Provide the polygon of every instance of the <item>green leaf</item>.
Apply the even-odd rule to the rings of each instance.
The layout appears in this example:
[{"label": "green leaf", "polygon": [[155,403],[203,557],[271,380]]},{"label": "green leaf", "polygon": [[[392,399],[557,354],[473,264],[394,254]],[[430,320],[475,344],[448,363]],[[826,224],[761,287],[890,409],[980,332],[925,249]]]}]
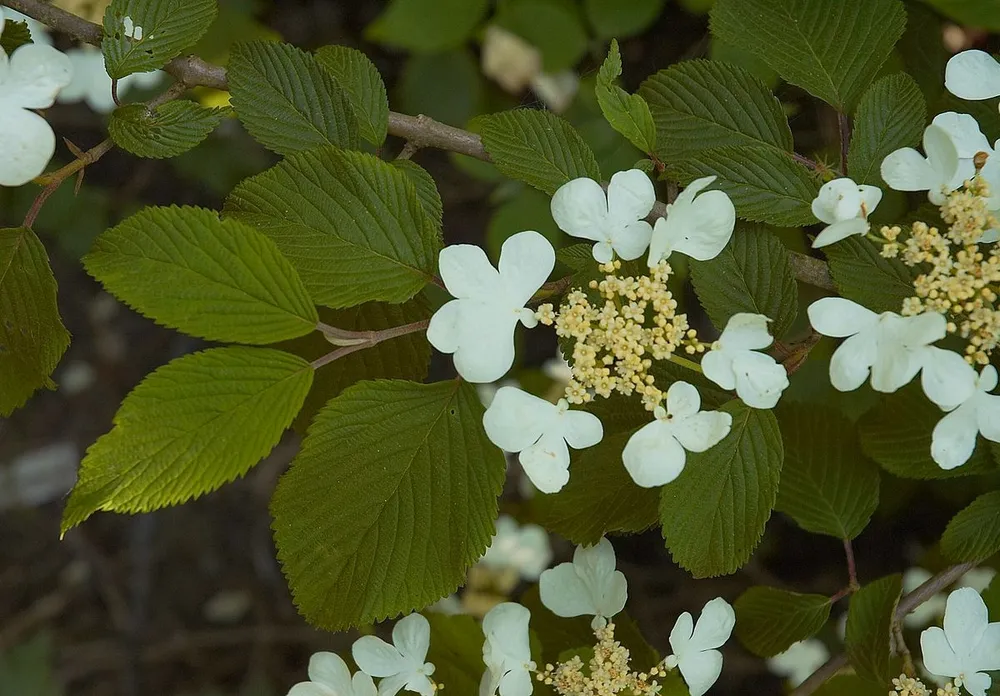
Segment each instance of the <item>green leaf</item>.
[{"label": "green leaf", "polygon": [[763,146],[790,153],[793,146],[792,134],[781,104],[762,81],[747,70],[730,64],[703,60],[693,60],[680,63],[658,72],[643,82],[638,93],[648,104],[657,129],[657,153],[664,162],[674,162],[709,149],[728,146]]},{"label": "green leaf", "polygon": [[228,67],[231,102],[240,120],[255,139],[269,149],[282,155],[330,144],[349,149],[358,147],[358,123],[347,93],[313,55],[288,44],[259,40],[234,44]]},{"label": "green leaf", "polygon": [[848,158],[848,173],[856,183],[885,186],[880,174],[880,167],[883,159],[897,149],[917,144],[921,137],[926,119],[926,107],[922,93],[913,78],[901,72],[881,78],[875,82],[861,99],[854,122]]},{"label": "green leaf", "polygon": [[430,645],[426,660],[435,665],[434,680],[438,683],[444,685],[454,693],[474,695],[478,693],[480,681],[485,668],[483,658],[483,646],[485,639],[482,627],[474,617],[467,615],[445,615],[429,611],[425,615],[430,625]]},{"label": "green leaf", "polygon": [[[148,72],[160,68],[198,41],[215,19],[218,9],[216,0],[113,0],[106,10],[103,19],[104,38],[101,44],[107,71],[112,79],[120,79],[135,72]],[[132,36],[126,34],[127,28],[132,28]]]},{"label": "green leaf", "polygon": [[[470,118],[484,110],[484,80],[477,60],[466,47],[441,53],[429,54],[413,54],[407,58],[395,87],[394,101],[400,110],[408,114],[422,114],[441,122],[458,127],[465,127]],[[479,167],[491,167],[488,163],[472,159]],[[452,157],[465,157],[453,153]]]},{"label": "green leaf", "polygon": [[815,696],[885,696],[886,690],[885,685],[867,681],[855,674],[839,674],[827,681],[814,692]]},{"label": "green leaf", "polygon": [[482,116],[478,120],[483,144],[498,169],[508,177],[522,181],[551,195],[563,184],[578,177],[587,177],[600,181],[600,172],[594,154],[575,129],[566,121],[546,111],[520,109]]},{"label": "green leaf", "polygon": [[639,149],[647,153],[653,152],[656,145],[656,129],[649,107],[641,96],[629,94],[615,84],[616,80],[622,73],[622,63],[617,40],[612,40],[608,55],[599,71],[596,86],[596,96],[602,112],[612,127],[623,135]]},{"label": "green leaf", "polygon": [[907,24],[904,33],[896,47],[908,75],[913,76],[919,85],[928,104],[935,104],[944,91],[944,76],[946,63],[951,53],[945,49],[943,38],[943,25],[941,17],[927,6],[919,3],[907,3]]},{"label": "green leaf", "polygon": [[588,20],[598,38],[603,39],[622,38],[641,33],[656,20],[664,4],[664,0],[631,0],[625,3],[618,0],[585,0],[584,9]]},{"label": "green leaf", "polygon": [[365,54],[358,50],[344,46],[330,45],[317,50],[315,56],[320,65],[330,72],[347,94],[357,120],[360,136],[374,145],[380,146],[386,139],[389,108],[385,85],[377,68]]},{"label": "green leaf", "polygon": [[70,343],[70,336],[61,321],[57,305],[57,287],[44,247],[29,228],[0,229],[0,386],[0,416],[8,416],[23,404],[39,387],[54,388],[50,377]]},{"label": "green leaf", "polygon": [[114,428],[89,448],[63,514],[62,533],[81,523],[96,511],[138,513],[175,505],[214,490],[244,474],[272,450],[300,408],[312,382],[313,370],[305,360],[289,354],[265,348],[227,347],[183,356],[154,371],[126,397],[114,418]]},{"label": "green leaf", "polygon": [[992,31],[1000,31],[1000,7],[992,0],[922,0],[932,6],[939,12],[956,22],[964,26],[976,27]]},{"label": "green leaf", "polygon": [[758,145],[754,146],[730,146],[704,150],[667,167],[683,184],[707,176],[719,176],[714,186],[724,191],[730,196],[740,218],[781,226],[798,226],[816,223],[816,219],[811,212],[811,203],[819,191],[820,183],[812,177],[807,169],[793,159],[791,155],[773,148]]},{"label": "green leaf", "polygon": [[401,159],[395,159],[390,163],[405,174],[414,186],[419,200],[425,212],[436,224],[439,229],[443,221],[443,204],[434,179],[429,172],[411,160]]},{"label": "green leaf", "polygon": [[41,632],[34,635],[31,639],[0,652],[0,696],[61,696],[65,693],[61,685],[57,670],[57,662],[52,637],[48,632]]},{"label": "green leaf", "polygon": [[878,313],[886,311],[900,312],[903,300],[916,294],[912,284],[919,271],[907,266],[898,258],[885,258],[881,256],[881,247],[865,238],[851,237],[823,249],[827,257],[830,272],[838,291],[842,296],[865,306]]},{"label": "green leaf", "polygon": [[873,80],[903,32],[907,16],[900,0],[842,0],[834,5],[824,0],[718,0],[711,13],[711,27],[713,34],[757,55],[789,82],[801,87],[844,113],[851,113],[862,94]]},{"label": "green leaf", "polygon": [[9,56],[15,50],[21,46],[32,43],[32,38],[26,22],[7,19],[0,34],[0,49]]},{"label": "green leaf", "polygon": [[183,100],[169,102],[152,110],[144,104],[129,104],[115,110],[112,114],[108,127],[109,133],[116,144],[132,154],[142,157],[159,159],[174,157],[195,147],[211,133],[228,113],[228,108],[205,108],[194,102]]},{"label": "green leaf", "polygon": [[366,28],[365,37],[370,40],[397,48],[424,53],[434,53],[460,46],[469,38],[488,8],[488,0],[393,0],[375,21]]},{"label": "green leaf", "polygon": [[771,411],[752,409],[738,401],[731,401],[719,409],[732,414],[733,420],[731,433],[718,444],[703,453],[689,453],[684,471],[676,480],[662,488],[660,508],[663,536],[674,560],[698,578],[734,573],[747,561],[760,540],[776,499],[783,457],[781,437],[776,419]]},{"label": "green leaf", "polygon": [[982,495],[952,518],[941,539],[942,552],[948,558],[956,562],[982,562],[1000,550],[1000,491],[993,491]]},{"label": "green leaf", "polygon": [[888,684],[891,677],[890,652],[891,627],[902,586],[901,574],[894,574],[880,579],[864,586],[851,597],[846,628],[845,649],[850,662],[860,677],[883,685]]},{"label": "green leaf", "polygon": [[718,256],[708,261],[691,260],[690,265],[693,285],[700,301],[715,326],[721,331],[733,315],[740,312],[762,314],[772,319],[769,329],[775,337],[780,337],[788,331],[795,319],[798,302],[798,289],[791,269],[787,250],[775,234],[763,227],[752,225],[739,225],[729,243]]},{"label": "green leaf", "polygon": [[442,241],[436,223],[427,215],[408,176],[399,169],[369,154],[325,148],[291,155],[270,170],[241,182],[226,200],[225,214],[253,225],[272,238],[298,271],[316,303],[335,308],[346,307],[369,301],[403,302],[413,296],[433,278]]},{"label": "green leaf", "polygon": [[333,631],[423,607],[458,588],[467,569],[481,557],[491,539],[505,472],[504,456],[486,438],[481,425],[483,411],[473,386],[454,380],[427,385],[400,381],[373,381],[356,384],[328,403],[314,421],[293,464],[280,481],[271,505],[278,553],[299,611],[313,624]]},{"label": "green leaf", "polygon": [[83,260],[87,271],[104,285],[107,290],[133,308],[161,324],[209,340],[256,344],[265,344],[301,336],[314,330],[318,319],[317,311],[296,271],[267,236],[235,220],[220,221],[216,212],[198,208],[146,208],[98,237],[92,251]]},{"label": "green leaf", "polygon": [[[550,210],[551,197],[535,189],[521,186],[519,191],[495,208],[487,226],[485,246],[488,255],[494,262],[498,262],[502,244],[511,236],[525,230],[533,230],[543,235],[558,251],[568,238],[558,227],[552,218]],[[590,257],[592,266],[596,269],[596,264],[592,258],[591,245],[587,244],[587,253]]]},{"label": "green leaf", "polygon": [[542,53],[544,72],[553,74],[573,68],[584,55],[587,48],[587,34],[576,2],[572,0],[503,0],[499,5],[494,21],[503,28],[520,36]]},{"label": "green leaf", "polygon": [[771,657],[785,651],[794,643],[814,636],[825,624],[829,618],[831,607],[830,599],[824,595],[810,594],[801,594],[772,587],[758,586],[750,588],[737,599],[734,605],[737,617],[735,630],[737,638],[748,650],[761,657]]},{"label": "green leaf", "polygon": [[792,517],[800,527],[808,531],[844,539],[853,539],[866,527],[879,502],[880,477],[876,465],[862,453],[856,426],[832,408],[812,404],[805,409],[799,406],[780,407],[778,413],[785,452],[785,457],[776,509]]}]

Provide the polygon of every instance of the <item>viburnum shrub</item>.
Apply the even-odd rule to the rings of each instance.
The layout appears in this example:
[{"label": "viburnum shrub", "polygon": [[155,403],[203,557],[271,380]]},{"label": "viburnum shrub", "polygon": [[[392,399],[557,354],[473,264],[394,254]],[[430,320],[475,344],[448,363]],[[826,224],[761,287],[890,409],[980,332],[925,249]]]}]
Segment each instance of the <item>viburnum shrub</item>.
[{"label": "viburnum shrub", "polygon": [[[986,695],[1000,666],[1000,623],[992,623],[973,568],[1000,550],[1000,491],[994,490],[1000,441],[1000,63],[984,51],[960,51],[946,62],[939,39],[920,32],[931,12],[900,0],[715,0],[710,29],[716,38],[827,105],[839,136],[833,165],[796,152],[785,109],[762,78],[731,62],[695,59],[663,67],[631,94],[617,84],[623,68],[616,40],[594,79],[594,96],[606,121],[645,156],[631,168],[602,172],[590,145],[566,119],[529,108],[492,113],[475,119],[474,132],[391,111],[376,65],[355,48],[328,46],[309,52],[278,41],[239,42],[224,69],[183,53],[199,40],[217,15],[214,0],[112,0],[99,27],[39,0],[4,3],[59,31],[101,47],[70,58],[34,42],[25,23],[0,20],[0,185],[43,187],[21,227],[0,230],[0,414],[8,415],[49,379],[70,340],[56,309],[56,286],[33,224],[47,197],[114,147],[144,158],[176,158],[232,117],[281,161],[237,185],[220,211],[178,206],[146,207],[100,235],[83,261],[86,270],[119,300],[162,325],[217,344],[158,367],[124,399],[111,430],[89,448],[65,507],[63,532],[98,512],[139,513],[186,502],[246,474],[300,417],[310,423],[270,505],[278,554],[295,601],[308,622],[333,631],[394,618],[390,642],[361,636],[346,656],[318,652],[293,696],[706,694],[724,670],[721,648],[732,636],[790,680],[794,694]],[[735,573],[751,559],[774,509],[806,531],[843,540],[847,583],[833,597],[758,585],[737,596],[712,599],[677,616],[668,645],[649,646],[627,613],[628,584],[617,569],[613,536],[658,527],[673,560],[696,579]],[[851,545],[880,505],[880,468],[904,479],[979,476],[981,494],[942,530],[941,555],[951,564],[935,575],[895,574],[861,584]],[[476,244],[445,244],[441,200],[432,176],[410,159],[421,148],[445,149],[491,163],[499,175],[524,183],[551,198],[536,226],[565,232],[555,249],[551,236],[529,229],[507,236],[493,260]],[[428,53],[460,42],[481,24],[486,1],[395,0],[370,29],[371,39]],[[51,106],[75,70],[103,55],[103,71],[73,97],[117,107],[110,113],[109,139],[45,174],[56,135],[38,110]],[[525,38],[514,2],[503,3],[483,33],[483,69],[512,92],[528,87],[558,104],[560,79]],[[526,333],[552,335],[560,347],[544,381],[513,381]],[[125,80],[163,69],[175,82],[149,101],[127,103],[118,95]],[[840,656],[815,638],[830,622],[833,606],[850,597]],[[499,515],[499,499],[509,470],[522,472],[520,519]],[[195,86],[229,91],[229,107],[207,107],[183,97]],[[450,358],[455,378],[426,382],[431,347]],[[578,544],[572,559],[551,568],[550,531]],[[988,1],[956,10],[961,21],[997,21]],[[459,26],[457,37],[420,33],[427,16]],[[925,628],[917,653],[903,628]],[[406,143],[388,158],[387,134]],[[592,21],[608,3],[586,2]]]}]

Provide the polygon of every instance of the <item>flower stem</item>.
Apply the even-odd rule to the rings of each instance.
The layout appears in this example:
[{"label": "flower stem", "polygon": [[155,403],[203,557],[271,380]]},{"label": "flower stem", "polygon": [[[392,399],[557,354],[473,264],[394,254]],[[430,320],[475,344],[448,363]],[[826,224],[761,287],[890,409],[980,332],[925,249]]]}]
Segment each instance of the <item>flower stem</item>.
[{"label": "flower stem", "polygon": [[699,374],[704,374],[700,364],[682,357],[674,353],[669,356],[668,360],[674,363],[696,372]]}]

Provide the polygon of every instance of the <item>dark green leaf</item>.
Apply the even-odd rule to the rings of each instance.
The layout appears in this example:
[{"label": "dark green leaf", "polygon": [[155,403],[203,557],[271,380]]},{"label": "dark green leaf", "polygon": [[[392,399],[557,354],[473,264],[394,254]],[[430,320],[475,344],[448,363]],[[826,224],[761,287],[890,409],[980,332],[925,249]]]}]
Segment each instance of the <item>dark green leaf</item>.
[{"label": "dark green leaf", "polygon": [[888,684],[891,677],[890,653],[891,627],[902,584],[901,575],[895,573],[864,586],[851,597],[846,628],[845,647],[848,658],[859,676],[870,681]]},{"label": "dark green leaf", "polygon": [[[484,80],[480,72],[479,64],[468,49],[460,48],[442,53],[410,55],[404,64],[399,79],[396,84],[394,101],[400,110],[409,114],[422,114],[439,121],[458,127],[464,127],[473,116],[483,111],[484,89]],[[470,160],[480,167],[491,167],[488,163],[477,160]]]},{"label": "dark green leaf", "polygon": [[113,0],[106,10],[103,19],[104,38],[101,44],[107,71],[112,79],[119,79],[133,73],[156,70],[197,42],[215,19],[218,9],[216,0]]},{"label": "dark green leaf", "polygon": [[365,54],[358,50],[344,46],[332,45],[320,48],[316,52],[316,58],[320,65],[329,71],[346,92],[354,112],[361,137],[376,146],[380,146],[386,138],[389,108],[385,85],[377,68]]},{"label": "dark green leaf", "polygon": [[500,26],[520,36],[542,53],[544,72],[557,73],[571,68],[583,57],[587,47],[587,36],[577,4],[569,0],[504,0],[499,5],[494,21]]},{"label": "dark green leaf", "polygon": [[229,111],[222,108],[205,108],[192,101],[173,101],[152,109],[143,104],[129,104],[113,111],[108,127],[109,133],[117,145],[137,156],[157,159],[175,157],[198,145],[216,128]]},{"label": "dark green leaf", "polygon": [[663,6],[665,0],[631,0],[625,3],[618,0],[585,0],[584,7],[588,20],[598,38],[604,39],[621,38],[641,33],[655,21]]},{"label": "dark green leaf", "polygon": [[848,159],[848,173],[856,183],[885,187],[879,171],[883,159],[897,149],[914,145],[919,142],[926,120],[926,107],[922,93],[913,78],[902,72],[881,78],[873,84],[861,99],[854,122]]},{"label": "dark green leaf", "polygon": [[656,129],[648,106],[641,96],[630,94],[615,84],[622,71],[622,64],[617,40],[612,40],[608,55],[599,71],[596,86],[596,96],[602,112],[612,127],[623,135],[638,148],[645,153],[653,152],[656,145]]},{"label": "dark green leaf", "polygon": [[863,305],[876,312],[890,311],[897,312],[901,311],[903,300],[914,295],[913,281],[919,273],[916,269],[906,266],[899,258],[885,258],[881,256],[881,246],[861,237],[850,237],[823,249],[828,259],[830,272],[839,293],[844,297]]},{"label": "dark green leaf", "polygon": [[485,669],[483,658],[483,645],[485,638],[480,623],[468,615],[445,615],[433,612],[426,612],[425,616],[430,624],[430,645],[426,660],[435,665],[434,680],[456,694],[477,694],[481,677]]},{"label": "dark green leaf", "polygon": [[1000,7],[992,0],[923,0],[941,13],[959,24],[994,31],[1000,31]]},{"label": "dark green leaf", "polygon": [[489,7],[488,0],[392,0],[382,13],[365,31],[366,38],[390,46],[423,53],[434,53],[460,46],[468,39]]},{"label": "dark green leaf", "polygon": [[735,631],[737,637],[746,648],[760,657],[771,657],[786,650],[794,643],[814,636],[824,625],[829,618],[831,606],[829,598],[823,595],[795,593],[772,587],[758,586],[749,589],[736,600],[734,607],[737,616]]},{"label": "dark green leaf", "polygon": [[26,22],[15,21],[7,19],[3,26],[2,34],[0,34],[0,49],[9,56],[15,50],[21,46],[32,42],[31,34]]},{"label": "dark green leaf", "polygon": [[932,10],[922,3],[907,3],[907,22],[905,31],[897,46],[898,52],[909,75],[915,78],[923,93],[927,103],[934,104],[944,91],[944,73],[949,54],[944,47],[942,19]]},{"label": "dark green leaf", "polygon": [[945,556],[956,562],[982,562],[1000,550],[1000,491],[993,491],[982,495],[952,518],[941,539],[941,548]]},{"label": "dark green leaf", "polygon": [[434,179],[425,169],[411,160],[401,159],[394,159],[391,164],[405,173],[415,188],[416,193],[423,208],[432,221],[440,228],[443,220],[443,204]]}]

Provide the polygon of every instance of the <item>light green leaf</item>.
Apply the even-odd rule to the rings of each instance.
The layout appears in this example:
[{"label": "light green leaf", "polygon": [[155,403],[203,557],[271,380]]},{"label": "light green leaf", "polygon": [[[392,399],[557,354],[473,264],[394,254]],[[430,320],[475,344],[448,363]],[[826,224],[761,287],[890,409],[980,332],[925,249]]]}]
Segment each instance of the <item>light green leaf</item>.
[{"label": "light green leaf", "polygon": [[61,322],[56,300],[57,288],[44,246],[29,228],[0,229],[0,386],[0,416],[7,416],[22,405],[39,387],[54,388],[50,376],[70,343],[70,335]]},{"label": "light green leaf", "polygon": [[205,108],[192,101],[181,100],[169,102],[152,110],[144,104],[129,104],[115,110],[112,114],[108,127],[109,133],[116,145],[137,156],[158,159],[174,157],[195,147],[211,133],[228,113],[228,108]]},{"label": "light green leaf", "polygon": [[902,586],[901,575],[895,574],[880,579],[864,586],[851,597],[846,628],[845,647],[848,658],[859,676],[870,681],[888,684],[891,677],[890,652],[891,627]]},{"label": "light green leaf", "polygon": [[329,147],[291,155],[270,170],[242,182],[227,199],[224,213],[254,226],[272,238],[298,271],[316,303],[335,308],[348,307],[370,301],[402,302],[415,295],[433,276],[442,244],[436,224],[425,212],[412,183],[403,171],[371,155]]},{"label": "light green leaf", "polygon": [[506,466],[501,452],[487,440],[481,426],[483,411],[473,386],[455,380],[427,385],[400,381],[368,381],[347,388],[317,415],[290,470],[281,478],[271,506],[279,555],[297,606],[309,622],[329,630],[337,630],[421,608],[455,590],[490,543]]},{"label": "light green leaf", "polygon": [[588,177],[600,181],[600,172],[594,154],[575,129],[566,121],[546,111],[520,109],[483,116],[478,120],[484,146],[498,169],[508,177],[523,181],[551,195],[563,184],[578,177]]},{"label": "light green leaf", "polygon": [[329,71],[346,92],[354,112],[361,137],[379,147],[386,138],[389,107],[385,85],[377,68],[365,54],[358,50],[344,46],[331,45],[322,47],[316,51],[316,58],[320,65]]},{"label": "light green leaf", "polygon": [[358,124],[347,93],[313,55],[288,44],[259,40],[235,44],[230,57],[228,73],[232,104],[239,118],[254,139],[275,152],[285,155],[298,151],[330,144],[349,149],[358,147]]},{"label": "light green leaf", "polygon": [[795,320],[798,303],[798,289],[789,263],[787,250],[775,234],[763,227],[755,225],[739,225],[730,242],[717,257],[708,261],[691,260],[690,265],[693,286],[712,323],[721,331],[734,314],[744,312],[764,315],[772,319],[769,329],[775,337],[782,337]]},{"label": "light green leaf", "polygon": [[808,531],[844,539],[853,539],[866,527],[879,502],[879,469],[862,453],[855,425],[831,408],[811,404],[807,409],[800,406],[780,407],[778,412],[785,452],[785,457],[776,509],[792,517],[800,527]]},{"label": "light green leaf", "polygon": [[0,34],[0,51],[5,52],[9,56],[15,50],[21,46],[27,44],[32,43],[32,38],[26,22],[7,19]]},{"label": "light green leaf", "polygon": [[631,0],[625,3],[618,0],[585,0],[584,7],[587,18],[597,37],[604,40],[615,38],[623,38],[641,33],[656,20],[664,4],[664,0]]},{"label": "light green leaf", "polygon": [[210,340],[255,344],[266,344],[303,335],[315,330],[319,315],[297,273],[267,236],[235,220],[220,221],[216,212],[198,208],[146,208],[98,237],[92,250],[83,260],[86,268],[111,293],[141,313],[164,325]]},{"label": "light green leaf", "polygon": [[771,657],[786,650],[794,643],[814,636],[825,624],[829,618],[831,607],[830,599],[823,595],[797,593],[766,586],[749,587],[734,603],[736,614],[735,635],[747,649],[761,657]]},{"label": "light green leaf", "polygon": [[[113,0],[105,11],[103,20],[104,38],[101,44],[107,71],[112,79],[120,79],[132,73],[156,70],[197,42],[215,19],[218,9],[216,0]],[[130,28],[133,34],[126,34]]]},{"label": "light green leaf", "polygon": [[854,122],[848,158],[848,174],[856,183],[885,187],[880,172],[881,163],[886,156],[897,149],[914,145],[919,142],[926,120],[926,107],[922,93],[913,78],[902,72],[881,78],[875,82],[862,98]]},{"label": "light green leaf", "polygon": [[89,448],[63,514],[62,533],[81,523],[96,511],[138,513],[175,505],[214,490],[244,474],[272,450],[300,408],[312,382],[313,370],[307,362],[293,355],[265,348],[227,347],[183,356],[154,371],[126,397],[114,418],[114,428]]},{"label": "light green leaf", "polygon": [[906,13],[900,0],[841,0],[833,5],[825,0],[717,0],[711,14],[711,29],[714,34],[759,56],[790,83],[797,85],[845,113],[850,113],[885,61],[903,32],[906,21]]},{"label": "light green leaf", "polygon": [[393,0],[376,20],[365,29],[366,39],[394,47],[422,53],[434,53],[460,46],[469,38],[489,7],[488,0]]},{"label": "light green leaf", "polygon": [[577,3],[572,0],[502,0],[493,20],[503,28],[520,36],[542,53],[544,72],[553,74],[572,68],[583,57],[587,48],[587,35]]},{"label": "light green leaf", "polygon": [[648,106],[641,96],[629,94],[614,83],[622,72],[622,63],[617,40],[612,39],[608,55],[599,71],[596,86],[596,97],[602,112],[612,127],[623,135],[639,149],[647,153],[653,152],[656,145],[656,129]]},{"label": "light green leaf", "polygon": [[790,153],[793,145],[792,135],[781,104],[761,80],[743,68],[715,61],[693,60],[680,63],[660,71],[643,82],[638,93],[648,104],[657,129],[657,153],[663,161],[671,163],[709,149],[728,146],[763,146]]},{"label": "light green leaf", "polygon": [[993,491],[982,495],[952,518],[941,539],[941,548],[944,555],[955,562],[982,562],[1000,550],[1000,491]]},{"label": "light green leaf", "polygon": [[1000,7],[992,0],[922,0],[928,4],[934,7],[937,11],[963,26],[976,27],[992,31],[1000,31]]},{"label": "light green leaf", "polygon": [[912,284],[919,271],[907,266],[898,258],[885,258],[881,256],[881,247],[865,238],[851,237],[824,248],[831,275],[839,293],[844,297],[859,303],[878,313],[885,311],[900,312],[903,300],[916,294]]},{"label": "light green leaf", "polygon": [[443,221],[443,204],[435,182],[431,174],[422,167],[411,160],[401,159],[394,159],[390,164],[404,172],[414,186],[416,193],[423,208],[432,221],[440,228]]},{"label": "light green leaf", "polygon": [[776,499],[783,458],[782,442],[776,419],[771,411],[752,409],[738,401],[731,401],[719,409],[732,414],[733,420],[731,433],[718,444],[703,453],[689,453],[684,471],[676,480],[662,488],[660,508],[663,536],[674,560],[698,578],[734,573],[747,561],[760,540]]},{"label": "light green leaf", "polygon": [[426,660],[436,666],[433,677],[438,684],[444,685],[454,693],[471,695],[479,693],[479,684],[485,668],[483,660],[483,646],[485,638],[481,624],[471,615],[445,615],[434,612],[424,612],[430,626],[430,645]]}]

